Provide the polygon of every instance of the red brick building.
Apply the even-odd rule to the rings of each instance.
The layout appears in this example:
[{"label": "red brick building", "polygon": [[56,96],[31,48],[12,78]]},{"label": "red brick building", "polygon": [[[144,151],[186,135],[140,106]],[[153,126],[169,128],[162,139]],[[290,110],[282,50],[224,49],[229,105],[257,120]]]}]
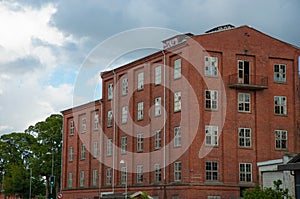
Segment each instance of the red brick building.
[{"label": "red brick building", "polygon": [[200,35],[179,35],[164,41],[164,50],[155,53],[110,71],[102,72],[102,100],[94,102],[63,111],[64,119],[62,190],[65,198],[113,198],[124,197],[123,193],[131,194],[138,191],[145,191],[154,198],[239,198],[243,190],[259,182],[257,162],[280,158],[285,154],[300,153],[299,115],[298,72],[300,49],[296,47],[271,37],[248,26],[234,27],[229,25],[217,28]]}]

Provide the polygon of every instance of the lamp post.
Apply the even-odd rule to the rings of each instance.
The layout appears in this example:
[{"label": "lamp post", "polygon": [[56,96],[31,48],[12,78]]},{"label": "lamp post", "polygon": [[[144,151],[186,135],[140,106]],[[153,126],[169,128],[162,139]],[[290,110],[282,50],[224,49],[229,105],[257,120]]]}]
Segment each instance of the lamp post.
[{"label": "lamp post", "polygon": [[121,160],[120,163],[121,164],[125,164],[126,171],[126,175],[125,178],[126,176],[125,181],[126,179],[125,186],[125,199],[127,199],[127,162],[125,160]]},{"label": "lamp post", "polygon": [[[51,175],[50,180],[52,176],[53,178],[54,174],[54,160],[53,147],[51,149],[51,153],[49,152],[46,153],[50,155],[50,153],[52,157],[52,161],[50,162],[52,162],[51,165]],[[53,187],[54,186],[50,185],[50,192],[51,196],[53,193]]]}]

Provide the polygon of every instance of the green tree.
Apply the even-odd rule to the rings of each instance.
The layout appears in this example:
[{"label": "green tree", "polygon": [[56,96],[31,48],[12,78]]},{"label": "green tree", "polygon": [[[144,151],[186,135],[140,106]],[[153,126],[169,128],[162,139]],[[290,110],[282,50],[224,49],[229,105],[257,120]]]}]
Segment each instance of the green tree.
[{"label": "green tree", "polygon": [[274,188],[269,188],[261,189],[259,185],[256,185],[254,189],[255,190],[245,190],[243,193],[243,198],[246,199],[258,199],[262,198],[267,199],[280,199],[291,198],[288,194],[288,189],[283,189],[279,187],[282,185],[282,181],[280,180],[278,180],[273,182],[274,186]]}]

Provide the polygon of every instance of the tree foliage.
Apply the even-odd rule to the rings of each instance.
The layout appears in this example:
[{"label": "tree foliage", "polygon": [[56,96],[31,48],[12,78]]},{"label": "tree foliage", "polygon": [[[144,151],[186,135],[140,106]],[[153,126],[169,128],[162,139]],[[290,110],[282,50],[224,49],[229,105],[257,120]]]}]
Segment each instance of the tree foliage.
[{"label": "tree foliage", "polygon": [[63,120],[61,115],[56,114],[48,117],[45,121],[39,122],[34,125],[29,127],[25,132],[19,133],[12,133],[0,136],[0,174],[4,174],[4,189],[6,195],[18,195],[24,198],[29,198],[30,170],[32,171],[31,181],[32,183],[32,195],[45,195],[48,177],[51,175],[52,169],[52,157],[54,161],[53,168],[54,175],[56,176],[56,186],[59,186],[58,182],[60,182],[61,159],[62,139],[62,122]]},{"label": "tree foliage", "polygon": [[273,182],[274,186],[274,188],[269,188],[261,189],[259,185],[256,185],[254,189],[255,190],[247,190],[243,192],[243,198],[246,199],[264,198],[265,199],[282,199],[291,198],[288,194],[288,189],[283,189],[279,187],[282,185],[282,181],[280,180],[278,180]]}]

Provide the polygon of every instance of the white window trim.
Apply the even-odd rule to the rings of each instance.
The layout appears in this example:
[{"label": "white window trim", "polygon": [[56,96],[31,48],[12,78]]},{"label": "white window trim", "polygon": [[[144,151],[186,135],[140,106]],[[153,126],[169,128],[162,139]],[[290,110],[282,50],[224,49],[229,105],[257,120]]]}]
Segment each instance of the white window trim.
[{"label": "white window trim", "polygon": [[175,162],[174,165],[174,182],[180,182],[182,179],[182,164],[179,160],[179,162]]},{"label": "white window trim", "polygon": [[112,156],[112,139],[107,139],[106,148],[106,155],[108,156]]},{"label": "white window trim", "polygon": [[[274,114],[277,115],[287,115],[287,97],[283,96],[274,96]],[[276,113],[276,107],[279,107],[280,109],[280,113]],[[276,99],[277,97],[279,101],[278,100],[278,104],[276,104]],[[281,110],[281,107],[283,107],[283,110]]]},{"label": "white window trim", "polygon": [[[287,77],[286,75],[287,71],[286,64],[274,64],[273,69],[274,67],[274,82],[277,83],[286,83],[286,79]],[[279,72],[275,72],[275,66],[278,66],[279,70]],[[281,68],[283,65],[284,69],[284,73]],[[279,75],[279,77],[276,76]],[[284,75],[284,79],[283,77]]]},{"label": "white window trim", "polygon": [[80,187],[84,187],[84,181],[85,175],[84,171],[80,171]]},{"label": "white window trim", "polygon": [[126,96],[128,93],[128,78],[123,78],[122,83],[122,96]]},{"label": "white window trim", "polygon": [[82,144],[81,147],[81,160],[84,160],[86,157],[86,148],[84,144]]},{"label": "white window trim", "polygon": [[71,172],[69,172],[68,175],[68,188],[72,188],[73,184],[73,176]]},{"label": "white window trim", "polygon": [[112,127],[113,114],[112,110],[109,110],[107,113],[107,127]]},{"label": "white window trim", "polygon": [[181,141],[182,135],[181,128],[182,127],[178,126],[174,128],[174,147],[180,147],[181,145]]},{"label": "white window trim", "polygon": [[160,85],[161,83],[162,72],[162,68],[159,64],[159,66],[156,66],[155,69],[155,85]]},{"label": "white window trim", "polygon": [[127,150],[127,136],[122,136],[121,139],[121,154],[126,154]]},{"label": "white window trim", "polygon": [[73,161],[73,156],[74,148],[71,146],[69,149],[69,161]]},{"label": "white window trim", "polygon": [[99,116],[100,115],[96,114],[94,116],[94,130],[98,130],[99,126]]},{"label": "white window trim", "polygon": [[[218,109],[218,91],[216,90],[205,90],[205,108],[206,110],[217,111]],[[211,99],[208,99],[206,94],[208,91],[210,98]],[[207,104],[208,101],[210,105],[210,108],[206,106]],[[217,107],[214,107],[214,103],[215,101],[215,106]]]},{"label": "white window trim", "polygon": [[[250,113],[251,111],[251,94],[249,93],[238,93],[238,112]],[[249,104],[249,111],[247,111],[245,107],[246,104]],[[240,104],[244,105],[243,106],[243,110],[240,110]],[[249,102],[247,101],[246,100],[247,97],[249,100]],[[242,98],[242,100],[239,99]]]},{"label": "white window trim", "polygon": [[86,127],[87,127],[86,123],[87,121],[85,117],[84,116],[81,120],[81,129],[82,131],[80,132],[85,133],[87,129]]},{"label": "white window trim", "polygon": [[92,186],[96,186],[97,185],[98,177],[98,170],[94,169],[92,175]]},{"label": "white window trim", "polygon": [[155,116],[158,117],[156,116],[161,116],[161,97],[156,97],[155,100]]},{"label": "white window trim", "polygon": [[[275,135],[275,149],[278,150],[287,150],[288,148],[288,134],[287,130],[276,130],[274,131]],[[280,137],[279,142],[280,140],[280,147],[277,147],[277,139],[278,141],[277,137],[277,133],[281,134],[279,135]],[[283,143],[282,145],[282,142],[284,139],[286,143],[285,146],[285,148],[282,147]],[[285,133],[285,135],[286,139],[281,138],[283,137],[283,133]]]},{"label": "white window trim", "polygon": [[139,74],[138,72],[138,89],[137,87],[138,91],[145,89],[144,88],[144,72],[140,72]]},{"label": "white window trim", "polygon": [[70,135],[73,136],[74,134],[74,120],[70,120]]},{"label": "white window trim", "polygon": [[182,78],[181,77],[181,71],[182,65],[182,61],[179,57],[179,59],[174,60],[174,80]]},{"label": "white window trim", "polygon": [[108,85],[108,100],[111,100],[113,97],[113,84],[111,83],[109,84]]},{"label": "white window trim", "polygon": [[154,177],[155,183],[157,183],[161,182],[161,168],[159,163],[157,163],[153,166],[155,167],[154,173]]},{"label": "white window trim", "polygon": [[[205,56],[205,76],[210,77],[217,77],[218,75],[218,57]],[[213,63],[215,63],[215,66],[213,66]]]},{"label": "white window trim", "polygon": [[178,112],[181,111],[181,92],[179,91],[180,92],[175,92],[174,95],[174,112]]},{"label": "white window trim", "polygon": [[111,168],[107,168],[106,171],[106,185],[111,185],[112,179],[112,169]]},{"label": "white window trim", "polygon": [[144,134],[140,133],[138,134],[137,135],[137,152],[142,152],[143,150],[143,135]]},{"label": "white window trim", "polygon": [[98,143],[99,142],[95,141],[93,147],[93,154],[94,158],[98,157]]},{"label": "white window trim", "polygon": [[123,185],[127,183],[127,167],[121,167],[121,184],[123,184]]},{"label": "white window trim", "polygon": [[137,183],[141,184],[142,182],[143,184],[143,165],[137,165]]},{"label": "white window trim", "polygon": [[138,105],[138,109],[137,120],[143,120],[143,117],[144,113],[143,115],[144,106],[144,102],[139,102]]},{"label": "white window trim", "polygon": [[[206,125],[205,128],[205,145],[208,146],[218,146],[218,137],[219,133],[218,130],[218,126],[212,126]],[[209,135],[210,137],[210,143],[207,143],[208,137]]]},{"label": "white window trim", "polygon": [[[238,143],[239,147],[246,148],[251,148],[252,146],[252,135],[251,128],[238,128]],[[246,140],[249,139],[250,139],[250,146],[246,146],[246,142],[247,144]],[[243,139],[244,140],[244,144],[245,145],[241,146],[240,139]],[[249,131],[250,135],[250,137],[246,136],[246,131]],[[240,135],[240,134],[242,131],[243,129],[243,136]]]},{"label": "white window trim", "polygon": [[122,107],[122,111],[121,120],[122,124],[126,124],[128,119],[128,106],[124,106]]},{"label": "white window trim", "polygon": [[155,138],[154,143],[155,141],[154,145],[155,143],[155,150],[157,150],[161,148],[161,140],[162,142],[161,132],[162,131],[159,130],[155,131]]},{"label": "white window trim", "polygon": [[[219,179],[219,163],[216,161],[206,161],[205,166],[205,175],[206,175],[205,177],[206,181],[218,181]],[[216,164],[217,166],[217,170],[214,170],[213,168],[213,164]],[[210,177],[212,179],[207,179],[207,173],[210,173],[211,174]],[[209,163],[211,168],[209,171],[207,168],[207,163]],[[214,179],[214,175],[212,174],[216,173],[217,173],[217,179]]]},{"label": "white window trim", "polygon": [[[253,179],[251,178],[253,178],[252,173],[253,169],[252,171],[252,163],[239,163],[239,181],[244,183],[248,183],[252,182]],[[244,165],[245,171],[243,172],[241,172],[241,165]],[[247,165],[250,165],[250,172],[248,172],[246,171]],[[250,181],[247,181],[247,174],[250,174],[250,179],[251,177]],[[244,174],[245,176],[245,180],[241,180],[241,175]]]}]

